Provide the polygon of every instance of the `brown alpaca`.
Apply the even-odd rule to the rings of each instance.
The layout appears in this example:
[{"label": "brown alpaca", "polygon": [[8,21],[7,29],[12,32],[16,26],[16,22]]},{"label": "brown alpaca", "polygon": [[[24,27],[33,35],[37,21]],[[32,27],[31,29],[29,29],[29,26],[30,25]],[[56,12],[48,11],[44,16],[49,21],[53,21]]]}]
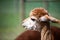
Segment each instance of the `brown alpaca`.
[{"label": "brown alpaca", "polygon": [[[60,29],[59,29],[55,27],[51,27],[50,25],[50,21],[56,23],[60,23],[60,20],[57,19],[49,15],[48,14],[47,10],[46,10],[43,8],[36,8],[32,10],[30,14],[30,17],[25,20],[24,19],[23,27],[24,25],[27,30],[28,31],[26,31],[19,36],[16,40],[59,40],[60,38],[59,39],[60,34],[59,36],[60,30],[59,32]],[[34,37],[34,35],[35,35],[35,36]],[[57,35],[58,35],[58,36],[57,37]]]}]

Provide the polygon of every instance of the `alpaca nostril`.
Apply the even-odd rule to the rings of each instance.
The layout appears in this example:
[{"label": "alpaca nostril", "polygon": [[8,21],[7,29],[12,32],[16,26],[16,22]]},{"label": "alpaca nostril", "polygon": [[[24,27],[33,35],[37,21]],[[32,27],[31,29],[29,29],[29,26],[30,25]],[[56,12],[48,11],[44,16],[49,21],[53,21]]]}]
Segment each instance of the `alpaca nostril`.
[{"label": "alpaca nostril", "polygon": [[24,28],[27,26],[23,25]]},{"label": "alpaca nostril", "polygon": [[27,26],[23,24],[21,25],[25,28]]}]

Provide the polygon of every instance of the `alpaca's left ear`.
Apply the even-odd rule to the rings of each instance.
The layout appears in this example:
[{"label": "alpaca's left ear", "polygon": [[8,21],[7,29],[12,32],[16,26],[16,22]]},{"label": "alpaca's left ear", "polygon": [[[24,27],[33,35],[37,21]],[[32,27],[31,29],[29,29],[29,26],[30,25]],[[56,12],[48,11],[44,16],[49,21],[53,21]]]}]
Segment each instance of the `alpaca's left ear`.
[{"label": "alpaca's left ear", "polygon": [[60,23],[60,20],[57,19],[51,16],[46,15],[44,16],[52,22],[55,23]]}]

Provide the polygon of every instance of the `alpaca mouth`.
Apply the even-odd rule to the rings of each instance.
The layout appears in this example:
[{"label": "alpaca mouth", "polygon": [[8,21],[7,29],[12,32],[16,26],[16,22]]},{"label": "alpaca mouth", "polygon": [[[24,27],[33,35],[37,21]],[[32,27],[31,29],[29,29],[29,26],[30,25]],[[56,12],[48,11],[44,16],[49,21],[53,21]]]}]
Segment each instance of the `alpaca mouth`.
[{"label": "alpaca mouth", "polygon": [[29,26],[31,27],[26,26],[22,26],[26,29],[29,30],[36,30],[36,27],[32,26],[33,27]]}]

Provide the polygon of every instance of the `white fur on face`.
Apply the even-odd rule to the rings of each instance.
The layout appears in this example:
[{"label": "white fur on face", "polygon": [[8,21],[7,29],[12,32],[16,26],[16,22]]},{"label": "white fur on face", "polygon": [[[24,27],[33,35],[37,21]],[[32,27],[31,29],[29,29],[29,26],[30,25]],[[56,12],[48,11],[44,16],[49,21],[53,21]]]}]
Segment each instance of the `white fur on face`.
[{"label": "white fur on face", "polygon": [[[47,21],[47,18],[44,16],[40,17],[38,20],[33,16],[31,18],[30,16],[27,20],[26,18],[22,25],[23,26],[27,29],[30,30],[39,30],[41,27],[40,23],[38,22],[43,21]],[[32,21],[32,19],[33,19],[33,20]],[[39,20],[41,21],[38,21]]]},{"label": "white fur on face", "polygon": [[29,18],[23,22],[22,26],[26,26],[24,27],[28,29],[33,29],[34,24],[35,26],[36,21],[33,21]]}]

